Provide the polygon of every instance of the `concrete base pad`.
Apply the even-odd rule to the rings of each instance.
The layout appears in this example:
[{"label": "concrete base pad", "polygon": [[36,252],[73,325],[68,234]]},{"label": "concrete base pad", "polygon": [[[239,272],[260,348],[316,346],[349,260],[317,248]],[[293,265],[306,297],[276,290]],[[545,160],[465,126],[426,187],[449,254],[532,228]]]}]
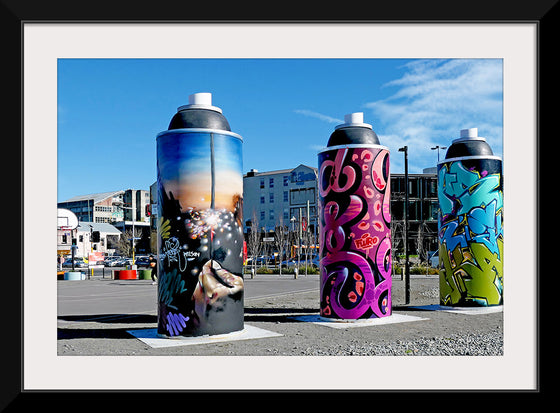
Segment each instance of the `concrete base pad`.
[{"label": "concrete base pad", "polygon": [[187,337],[181,336],[168,338],[159,336],[156,329],[127,330],[127,332],[153,348],[173,347],[189,345],[205,344],[223,342],[271,337],[277,337],[282,336],[282,334],[262,329],[247,324],[243,324],[245,329],[225,334]]},{"label": "concrete base pad", "polygon": [[410,307],[417,309],[431,311],[439,311],[450,312],[469,315],[475,315],[492,313],[501,312],[503,311],[503,305],[498,306],[476,307],[457,307],[438,305],[428,305],[426,306],[420,306]]},{"label": "concrete base pad", "polygon": [[386,317],[354,320],[346,319],[342,319],[326,318],[319,315],[308,315],[293,317],[289,318],[305,322],[312,322],[312,323],[338,329],[349,328],[372,326],[424,320],[428,320],[425,318],[392,313],[394,314]]}]

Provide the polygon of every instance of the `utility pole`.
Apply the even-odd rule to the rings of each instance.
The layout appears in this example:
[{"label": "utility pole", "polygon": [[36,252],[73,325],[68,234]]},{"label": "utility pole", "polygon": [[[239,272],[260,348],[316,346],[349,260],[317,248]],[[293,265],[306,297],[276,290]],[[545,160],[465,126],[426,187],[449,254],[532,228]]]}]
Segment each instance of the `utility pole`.
[{"label": "utility pole", "polygon": [[405,304],[410,304],[410,282],[409,263],[408,240],[408,212],[409,208],[408,195],[409,191],[408,172],[408,148],[409,147],[405,146],[397,150],[404,153],[405,182],[405,191],[404,226],[404,238],[405,260]]}]

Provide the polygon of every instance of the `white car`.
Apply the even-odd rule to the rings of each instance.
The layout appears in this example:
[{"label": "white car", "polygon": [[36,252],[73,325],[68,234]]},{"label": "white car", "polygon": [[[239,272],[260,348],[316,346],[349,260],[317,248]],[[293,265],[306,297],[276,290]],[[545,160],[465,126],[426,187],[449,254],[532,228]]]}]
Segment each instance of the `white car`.
[{"label": "white car", "polygon": [[[85,260],[81,257],[75,257],[74,260],[74,268],[86,268],[88,267],[88,263],[84,261]],[[72,258],[67,258],[69,259],[66,259],[62,266],[65,268],[72,268]]]},{"label": "white car", "polygon": [[112,267],[117,266],[118,262],[121,258],[122,257],[107,257],[104,262],[104,266],[108,267]]}]

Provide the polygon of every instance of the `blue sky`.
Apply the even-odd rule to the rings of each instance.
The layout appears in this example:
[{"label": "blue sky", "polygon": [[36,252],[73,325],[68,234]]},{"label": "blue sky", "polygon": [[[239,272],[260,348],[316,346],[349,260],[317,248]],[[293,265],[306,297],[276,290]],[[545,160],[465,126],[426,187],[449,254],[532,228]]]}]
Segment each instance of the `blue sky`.
[{"label": "blue sky", "polygon": [[409,173],[417,173],[437,163],[437,152],[429,149],[435,145],[449,146],[461,129],[477,127],[479,134],[487,139],[495,154],[502,157],[503,103],[502,61],[498,59],[423,60],[411,59],[58,59],[58,202],[79,195],[125,189],[148,189],[156,180],[156,135],[167,128],[178,107],[187,103],[190,93],[212,92],[212,103],[222,109],[233,131],[243,137],[243,173],[253,169],[266,171],[296,167],[301,164],[317,167],[317,152],[325,146],[336,125],[343,123],[344,115],[353,112],[364,112],[364,122],[372,125],[382,144],[389,147],[391,154],[391,173],[404,173],[404,156],[397,148],[408,145]]}]

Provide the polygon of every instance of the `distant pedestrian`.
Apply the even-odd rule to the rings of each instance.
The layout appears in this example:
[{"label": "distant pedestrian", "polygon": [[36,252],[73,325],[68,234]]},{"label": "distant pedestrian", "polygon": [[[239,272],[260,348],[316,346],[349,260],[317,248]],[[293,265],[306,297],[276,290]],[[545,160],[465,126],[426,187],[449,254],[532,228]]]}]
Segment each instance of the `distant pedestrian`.
[{"label": "distant pedestrian", "polygon": [[57,260],[59,265],[59,270],[62,271],[62,264],[63,264],[65,260],[63,256],[61,255],[59,255]]},{"label": "distant pedestrian", "polygon": [[157,282],[157,261],[152,254],[149,257],[149,266],[151,269],[152,286],[153,284],[154,286]]}]

